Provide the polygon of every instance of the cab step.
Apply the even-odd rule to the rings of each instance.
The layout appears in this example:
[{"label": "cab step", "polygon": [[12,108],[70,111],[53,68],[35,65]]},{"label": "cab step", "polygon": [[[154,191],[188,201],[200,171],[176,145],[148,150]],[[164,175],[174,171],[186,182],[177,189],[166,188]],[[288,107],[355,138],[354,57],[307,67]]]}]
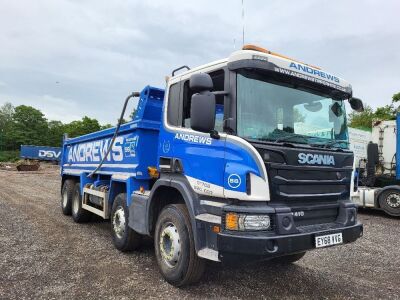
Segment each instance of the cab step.
[{"label": "cab step", "polygon": [[218,251],[215,250],[210,248],[203,248],[199,250],[197,254],[198,254],[199,257],[210,260],[217,262],[221,262],[220,261],[218,257]]}]

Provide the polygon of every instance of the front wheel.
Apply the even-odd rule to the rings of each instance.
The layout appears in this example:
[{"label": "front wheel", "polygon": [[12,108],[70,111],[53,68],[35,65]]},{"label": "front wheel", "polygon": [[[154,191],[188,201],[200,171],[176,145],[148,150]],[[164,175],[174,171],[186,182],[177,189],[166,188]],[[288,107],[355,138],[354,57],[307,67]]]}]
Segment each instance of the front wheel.
[{"label": "front wheel", "polygon": [[157,262],[161,273],[167,282],[175,286],[184,286],[199,281],[205,269],[205,261],[197,256],[194,244],[194,238],[188,212],[184,204],[173,204],[165,207],[160,214],[157,221],[155,231],[155,253]]},{"label": "front wheel", "polygon": [[379,204],[382,209],[388,214],[392,216],[400,216],[400,191],[395,189],[388,189],[381,194],[379,198]]}]

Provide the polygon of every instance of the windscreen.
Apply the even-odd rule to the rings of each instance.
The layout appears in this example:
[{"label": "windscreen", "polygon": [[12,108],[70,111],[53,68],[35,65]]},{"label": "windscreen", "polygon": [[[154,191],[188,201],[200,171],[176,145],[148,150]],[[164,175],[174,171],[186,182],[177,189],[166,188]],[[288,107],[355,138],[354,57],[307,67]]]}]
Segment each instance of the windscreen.
[{"label": "windscreen", "polygon": [[250,139],[280,142],[286,141],[295,143],[348,148],[348,139],[345,108],[343,100],[336,100],[327,95],[319,93],[315,90],[308,89],[292,85],[284,85],[266,80],[268,77],[257,72],[237,73],[237,131],[239,136]]}]

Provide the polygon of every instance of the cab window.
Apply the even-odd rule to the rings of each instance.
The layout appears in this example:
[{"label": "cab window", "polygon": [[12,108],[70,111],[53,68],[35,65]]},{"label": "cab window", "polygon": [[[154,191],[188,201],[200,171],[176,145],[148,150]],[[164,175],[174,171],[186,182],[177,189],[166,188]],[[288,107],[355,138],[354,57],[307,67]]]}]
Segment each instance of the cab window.
[{"label": "cab window", "polygon": [[179,106],[180,88],[181,84],[179,83],[175,83],[170,86],[169,94],[168,97],[167,114],[167,118],[168,124],[175,126],[179,126]]},{"label": "cab window", "polygon": [[[182,127],[190,128],[190,118],[191,98],[194,93],[189,87],[189,80],[186,80],[183,85],[183,110]],[[216,95],[216,117],[215,130],[222,132],[223,130],[224,102],[224,95]],[[223,70],[219,70],[208,74],[212,77],[212,79],[214,88],[212,89],[215,91],[224,91],[224,82],[225,76]]]}]

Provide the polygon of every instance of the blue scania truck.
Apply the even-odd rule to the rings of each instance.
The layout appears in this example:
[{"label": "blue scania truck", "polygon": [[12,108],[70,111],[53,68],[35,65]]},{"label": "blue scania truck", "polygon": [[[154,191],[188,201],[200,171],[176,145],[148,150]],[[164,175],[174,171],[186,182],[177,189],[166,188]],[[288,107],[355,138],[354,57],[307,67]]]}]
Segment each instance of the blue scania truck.
[{"label": "blue scania truck", "polygon": [[272,259],[288,263],[297,261],[309,250],[352,242],[362,236],[363,227],[357,220],[357,207],[350,200],[350,191],[353,187],[354,156],[349,149],[345,107],[347,101],[354,110],[360,111],[364,108],[361,100],[352,97],[352,86],[342,79],[318,68],[253,45],[247,45],[227,58],[192,69],[185,66],[174,70],[164,90],[148,86],[141,91],[128,95],[121,113],[123,117],[129,99],[139,96],[137,112],[132,120],[116,127],[74,138],[64,138],[61,165],[61,207],[64,214],[71,214],[75,222],[87,222],[94,214],[110,220],[113,244],[122,252],[139,248],[143,236],[154,237],[155,256],[161,273],[168,282],[176,286],[183,286],[198,281],[203,273],[207,259],[215,262]]}]

